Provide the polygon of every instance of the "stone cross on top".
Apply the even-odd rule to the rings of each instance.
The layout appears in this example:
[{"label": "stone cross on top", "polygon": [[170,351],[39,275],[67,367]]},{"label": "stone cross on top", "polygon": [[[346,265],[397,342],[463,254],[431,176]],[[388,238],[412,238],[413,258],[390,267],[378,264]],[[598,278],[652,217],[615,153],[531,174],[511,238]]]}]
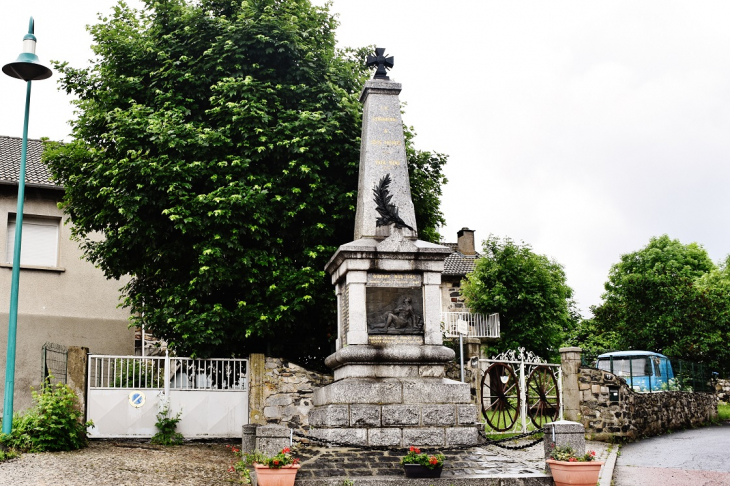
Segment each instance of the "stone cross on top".
[{"label": "stone cross on top", "polygon": [[375,52],[376,56],[367,56],[366,67],[378,66],[373,79],[380,79],[389,80],[386,69],[392,68],[394,64],[394,56],[385,57],[384,53],[386,48],[376,48]]}]

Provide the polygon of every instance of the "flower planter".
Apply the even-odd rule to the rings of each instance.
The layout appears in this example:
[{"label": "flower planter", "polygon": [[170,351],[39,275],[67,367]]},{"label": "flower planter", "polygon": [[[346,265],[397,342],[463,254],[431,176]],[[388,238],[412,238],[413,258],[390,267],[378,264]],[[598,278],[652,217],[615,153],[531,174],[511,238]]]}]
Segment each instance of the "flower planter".
[{"label": "flower planter", "polygon": [[560,461],[549,459],[546,461],[549,466],[556,486],[595,486],[598,481],[601,466],[605,463],[602,461],[574,462]]},{"label": "flower planter", "polygon": [[254,465],[257,479],[257,484],[260,486],[293,486],[295,481],[296,475],[298,470],[301,466],[298,464],[283,466],[280,468],[272,468],[255,463]]},{"label": "flower planter", "polygon": [[443,467],[438,467],[431,469],[426,467],[419,464],[404,464],[405,472],[406,477],[413,478],[440,478]]}]

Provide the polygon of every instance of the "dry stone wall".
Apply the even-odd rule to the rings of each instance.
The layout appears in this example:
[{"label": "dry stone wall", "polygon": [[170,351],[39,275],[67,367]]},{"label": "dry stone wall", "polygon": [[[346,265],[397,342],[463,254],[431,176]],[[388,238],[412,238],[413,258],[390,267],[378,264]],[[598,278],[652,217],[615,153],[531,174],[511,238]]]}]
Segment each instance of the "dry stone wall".
[{"label": "dry stone wall", "polygon": [[300,429],[309,424],[308,419],[309,412],[312,407],[312,396],[315,389],[327,385],[333,381],[333,376],[306,369],[285,359],[252,355],[250,406],[250,424],[267,424],[280,425],[295,429]]},{"label": "dry stone wall", "polygon": [[[638,393],[633,391],[624,380],[608,372],[596,369],[581,367],[578,374],[578,385],[580,396],[580,421],[585,426],[587,438],[594,440],[607,440],[617,437],[632,439],[657,435],[673,430],[696,426],[708,422],[717,416],[717,396],[710,393],[696,393],[673,391],[650,393]],[[618,390],[618,401],[611,401],[610,394],[611,390]]]},{"label": "dry stone wall", "polygon": [[726,403],[730,403],[730,379],[719,379],[714,382],[715,392],[717,397],[719,401]]}]

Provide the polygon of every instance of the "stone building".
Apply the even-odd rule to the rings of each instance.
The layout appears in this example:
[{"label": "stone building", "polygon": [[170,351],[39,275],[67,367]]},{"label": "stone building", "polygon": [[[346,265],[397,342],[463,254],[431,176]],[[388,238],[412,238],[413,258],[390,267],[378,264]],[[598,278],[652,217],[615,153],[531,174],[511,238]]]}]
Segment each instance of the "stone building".
[{"label": "stone building", "polygon": [[475,249],[474,230],[464,227],[457,234],[458,239],[456,243],[444,243],[444,245],[450,248],[453,253],[446,258],[444,271],[442,275],[441,291],[442,297],[442,312],[469,312],[469,310],[465,305],[460,289],[462,280],[466,277],[466,275],[474,270],[476,261],[480,256]]},{"label": "stone building", "polygon": [[[78,243],[71,240],[71,226],[58,206],[63,194],[63,188],[52,182],[48,171],[41,161],[43,146],[41,140],[29,140],[28,146],[21,264],[19,290],[14,411],[21,411],[32,405],[30,387],[39,387],[42,379],[42,349],[45,343],[86,347],[94,354],[109,354],[128,355],[134,353],[134,331],[127,328],[129,313],[124,309],[118,308],[121,282],[106,279],[101,270],[82,258]],[[0,394],[4,394],[7,333],[17,199],[21,138],[0,136],[0,365],[3,371],[0,383]]]},{"label": "stone building", "polygon": [[499,340],[500,334],[498,314],[486,315],[474,313],[467,306],[461,291],[461,284],[468,274],[474,270],[480,255],[476,250],[474,231],[465,227],[457,232],[457,243],[442,243],[453,251],[446,259],[441,279],[441,311],[445,339],[453,339],[458,336],[457,329],[459,320],[469,323],[469,334],[465,341],[466,345],[465,353],[467,357],[476,356],[485,357],[482,345],[491,341]]}]

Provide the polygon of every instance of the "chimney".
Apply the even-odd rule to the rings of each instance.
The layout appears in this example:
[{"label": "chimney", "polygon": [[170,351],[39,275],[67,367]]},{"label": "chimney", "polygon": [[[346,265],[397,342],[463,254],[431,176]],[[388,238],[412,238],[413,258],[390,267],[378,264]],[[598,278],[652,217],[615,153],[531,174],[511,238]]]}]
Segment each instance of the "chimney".
[{"label": "chimney", "polygon": [[458,240],[458,251],[464,255],[475,255],[474,230],[471,230],[466,227],[457,232]]}]

